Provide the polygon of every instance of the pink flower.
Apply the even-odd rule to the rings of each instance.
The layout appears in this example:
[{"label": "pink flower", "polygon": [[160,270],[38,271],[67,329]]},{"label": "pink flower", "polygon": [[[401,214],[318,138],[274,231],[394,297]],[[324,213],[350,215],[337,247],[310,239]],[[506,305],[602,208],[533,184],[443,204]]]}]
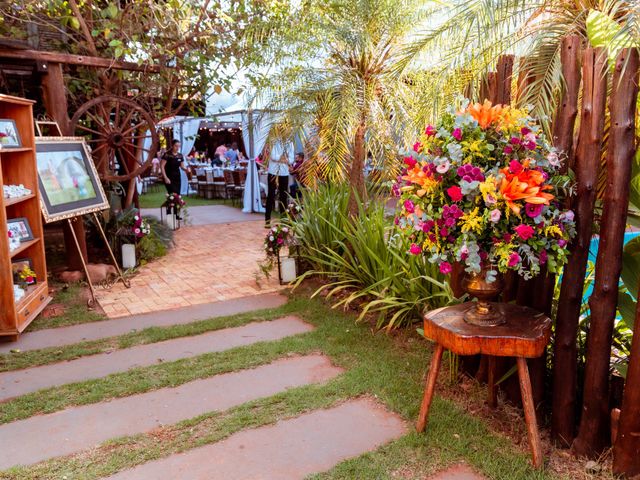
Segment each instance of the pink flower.
[{"label": "pink flower", "polygon": [[413,146],[413,150],[417,153],[422,146],[422,144],[420,142],[416,142]]},{"label": "pink flower", "polygon": [[445,261],[440,263],[439,268],[440,272],[445,275],[451,273],[452,269],[452,267],[450,263]]},{"label": "pink flower", "polygon": [[516,137],[512,137],[509,142],[510,143],[513,145],[520,145],[522,143],[521,139],[520,139]]},{"label": "pink flower", "polygon": [[528,143],[527,141],[524,145],[526,149],[531,151],[536,149],[537,145],[536,142],[530,141]]},{"label": "pink flower", "polygon": [[432,230],[435,224],[433,220],[428,220],[422,224],[422,231],[426,233],[427,233]]},{"label": "pink flower", "polygon": [[395,225],[399,225],[399,218],[396,216],[394,219],[394,223]]},{"label": "pink flower", "polygon": [[404,162],[409,168],[413,168],[417,163],[417,162],[412,156],[408,156],[404,158]]},{"label": "pink flower", "polygon": [[541,213],[543,209],[543,205],[541,204],[534,204],[526,203],[525,206],[525,211],[527,215],[531,218],[533,218],[538,217]]},{"label": "pink flower", "polygon": [[516,175],[522,172],[524,167],[522,165],[518,160],[512,160],[509,164],[509,170],[512,174]]},{"label": "pink flower", "polygon": [[454,202],[458,202],[462,200],[463,197],[460,186],[452,186],[447,189],[447,193]]},{"label": "pink flower", "polygon": [[462,130],[459,128],[457,128],[452,131],[452,135],[456,140],[460,141],[462,138]]},{"label": "pink flower", "polygon": [[410,254],[415,255],[420,255],[422,252],[422,250],[420,246],[414,243],[412,243],[409,250]]},{"label": "pink flower", "polygon": [[547,264],[546,263],[548,259],[548,255],[546,250],[542,250],[539,255],[539,261],[541,265]]},{"label": "pink flower", "polygon": [[437,166],[436,167],[436,171],[441,174],[445,174],[449,169],[450,167],[450,163],[448,160],[443,163]]},{"label": "pink flower", "polygon": [[277,240],[278,245],[280,245],[284,243],[284,241],[282,237],[278,237]]},{"label": "pink flower", "polygon": [[409,213],[414,213],[415,209],[414,203],[410,200],[406,200],[404,203],[404,207],[408,214]]},{"label": "pink flower", "polygon": [[526,127],[522,127],[521,130],[521,134],[524,136],[528,135],[531,131],[530,129]]},{"label": "pink flower", "polygon": [[442,227],[440,230],[440,233],[442,237],[447,237],[449,234],[449,232],[447,228],[446,227]]},{"label": "pink flower", "polygon": [[506,147],[505,145],[503,152],[505,153],[503,154],[509,155],[513,153],[513,148],[511,146],[507,145]]},{"label": "pink flower", "polygon": [[517,266],[520,262],[521,258],[517,252],[513,252],[509,257],[508,263],[508,267],[513,267]]},{"label": "pink flower", "polygon": [[535,232],[533,228],[528,225],[522,224],[514,228],[514,230],[521,239],[525,241],[531,238]]},{"label": "pink flower", "polygon": [[557,168],[561,164],[558,153],[554,151],[552,151],[547,155],[547,159],[552,166]]},{"label": "pink flower", "polygon": [[496,223],[500,220],[501,216],[501,213],[499,209],[495,209],[490,212],[490,220],[492,223]]},{"label": "pink flower", "polygon": [[433,136],[436,134],[436,130],[434,126],[432,125],[428,125],[425,130],[425,134],[428,136]]},{"label": "pink flower", "polygon": [[562,248],[563,248],[567,245],[567,241],[563,239],[559,239],[558,242],[558,246]]},{"label": "pink flower", "polygon": [[503,236],[504,243],[510,243],[512,239],[512,235],[507,233]]}]

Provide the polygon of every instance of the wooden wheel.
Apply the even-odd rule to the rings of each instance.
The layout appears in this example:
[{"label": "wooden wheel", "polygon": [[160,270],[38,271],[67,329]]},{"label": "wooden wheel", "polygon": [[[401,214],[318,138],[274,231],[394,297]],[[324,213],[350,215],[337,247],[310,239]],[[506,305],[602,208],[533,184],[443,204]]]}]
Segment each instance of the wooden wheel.
[{"label": "wooden wheel", "polygon": [[145,172],[152,165],[152,160],[158,149],[159,139],[153,116],[138,103],[129,99],[111,95],[106,95],[92,99],[81,106],[76,112],[71,121],[71,126],[76,136],[85,137],[92,151],[95,164],[101,179],[108,181],[124,181],[131,180]]}]

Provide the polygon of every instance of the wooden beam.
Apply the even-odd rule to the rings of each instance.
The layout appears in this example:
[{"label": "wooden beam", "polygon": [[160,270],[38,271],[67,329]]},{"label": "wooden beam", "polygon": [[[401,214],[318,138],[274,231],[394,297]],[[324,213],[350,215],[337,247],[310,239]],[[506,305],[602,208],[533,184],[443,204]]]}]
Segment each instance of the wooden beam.
[{"label": "wooden beam", "polygon": [[30,60],[40,62],[50,62],[71,65],[80,65],[89,67],[135,71],[142,71],[152,73],[156,73],[160,72],[160,66],[134,63],[105,58],[69,54],[63,53],[34,50],[16,50],[0,48],[0,58],[9,59]]}]

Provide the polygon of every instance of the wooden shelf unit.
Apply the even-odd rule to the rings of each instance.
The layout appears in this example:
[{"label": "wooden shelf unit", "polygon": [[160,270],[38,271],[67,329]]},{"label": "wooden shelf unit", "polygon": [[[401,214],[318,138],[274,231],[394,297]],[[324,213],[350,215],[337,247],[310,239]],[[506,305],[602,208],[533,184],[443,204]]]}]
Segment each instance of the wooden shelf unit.
[{"label": "wooden shelf unit", "polygon": [[[22,184],[32,191],[31,195],[13,199],[6,199],[0,194],[0,261],[0,336],[15,339],[37,316],[51,300],[48,293],[47,275],[43,236],[43,229],[38,186],[38,178],[35,151],[35,139],[32,109],[33,101],[0,94],[0,118],[9,118],[15,121],[23,146],[19,148],[0,148],[0,185],[15,185]],[[25,296],[17,302],[14,301],[13,286],[12,260],[30,258],[37,277],[37,283],[27,288]],[[7,220],[21,217],[27,218],[33,234],[34,240],[22,243],[19,249],[10,252],[7,233]]]}]

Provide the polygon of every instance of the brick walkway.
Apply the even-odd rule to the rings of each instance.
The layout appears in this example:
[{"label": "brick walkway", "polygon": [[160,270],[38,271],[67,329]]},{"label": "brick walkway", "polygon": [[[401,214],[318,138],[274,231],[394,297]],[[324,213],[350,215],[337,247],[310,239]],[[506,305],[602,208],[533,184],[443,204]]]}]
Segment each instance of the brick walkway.
[{"label": "brick walkway", "polygon": [[110,290],[97,289],[98,300],[108,317],[113,318],[172,309],[277,291],[281,289],[277,279],[277,272],[268,280],[260,275],[258,284],[255,277],[259,271],[257,263],[265,257],[262,248],[265,231],[261,220],[238,223],[186,226],[176,231],[174,248],[164,257],[140,268],[140,272],[131,279],[131,289],[126,289],[120,282]]}]

